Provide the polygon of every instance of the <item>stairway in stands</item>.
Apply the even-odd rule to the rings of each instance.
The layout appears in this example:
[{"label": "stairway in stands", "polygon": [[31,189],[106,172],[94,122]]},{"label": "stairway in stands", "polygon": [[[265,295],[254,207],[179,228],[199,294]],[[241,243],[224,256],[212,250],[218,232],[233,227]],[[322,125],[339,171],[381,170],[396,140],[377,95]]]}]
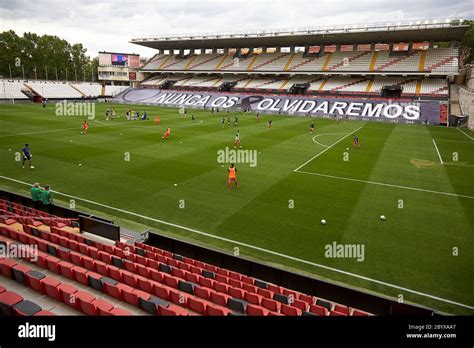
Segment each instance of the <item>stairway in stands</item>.
[{"label": "stairway in stands", "polygon": [[255,66],[251,67],[250,71],[251,70],[256,70],[264,66],[276,61],[277,60],[284,58],[288,56],[288,53],[283,53],[279,55],[278,55]]}]

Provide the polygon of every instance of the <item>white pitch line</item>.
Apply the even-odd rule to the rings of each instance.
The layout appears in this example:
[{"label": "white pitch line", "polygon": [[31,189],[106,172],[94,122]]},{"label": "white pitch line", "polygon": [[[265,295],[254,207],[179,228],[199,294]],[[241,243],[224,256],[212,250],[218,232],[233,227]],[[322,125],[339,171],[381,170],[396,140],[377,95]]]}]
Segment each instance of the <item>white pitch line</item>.
[{"label": "white pitch line", "polygon": [[75,127],[73,128],[57,129],[53,130],[41,131],[25,133],[11,134],[4,135],[0,135],[0,138],[8,137],[17,136],[29,135],[46,133],[57,132],[72,130],[77,129],[75,130],[80,130],[80,127]]},{"label": "white pitch line", "polygon": [[411,190],[430,193],[450,196],[470,199],[474,199],[474,196],[471,196],[439,191],[418,188],[391,184],[364,180],[345,177],[336,176],[332,175],[297,170],[296,173],[300,173],[330,178],[335,179],[350,181],[363,183],[382,186]]},{"label": "white pitch line", "polygon": [[433,143],[439,158],[441,164],[445,164],[444,163],[443,161],[440,153],[436,143],[434,139],[432,139],[432,141]]},{"label": "white pitch line", "polygon": [[469,141],[462,141],[456,140],[444,139],[436,138],[438,139],[434,139],[439,142],[439,141],[448,142],[462,143],[469,144],[474,144],[473,142]]},{"label": "white pitch line", "polygon": [[465,132],[459,128],[455,128],[457,129],[470,139],[473,140],[474,140],[474,138],[469,135]]},{"label": "white pitch line", "polygon": [[474,167],[474,165],[463,164],[455,163],[444,163],[444,165],[460,166],[465,167]]},{"label": "white pitch line", "polygon": [[355,130],[352,131],[342,138],[337,141],[331,145],[327,147],[316,155],[304,163],[294,170],[294,172],[298,171],[300,169],[310,162],[324,153],[343,140],[349,136],[363,127],[363,125]]},{"label": "white pitch line", "polygon": [[312,138],[313,142],[314,142],[319,145],[325,147],[329,147],[329,145],[327,145],[320,143],[314,139],[321,136],[330,135],[336,135],[347,134],[345,133],[324,133],[322,134],[318,134],[316,135]]},{"label": "white pitch line", "polygon": [[[52,190],[54,192],[60,195],[96,205],[144,219],[160,223],[185,230],[193,233],[239,245],[290,260],[306,264],[311,266],[328,270],[360,279],[411,293],[420,296],[447,303],[472,310],[474,309],[474,306],[468,305],[410,289],[371,278],[342,270],[308,261],[284,254],[234,240],[200,231],[195,229],[176,224],[153,218],[118,208],[113,207],[100,203]],[[4,176],[0,176],[0,178],[29,186],[32,186],[32,184]]]}]

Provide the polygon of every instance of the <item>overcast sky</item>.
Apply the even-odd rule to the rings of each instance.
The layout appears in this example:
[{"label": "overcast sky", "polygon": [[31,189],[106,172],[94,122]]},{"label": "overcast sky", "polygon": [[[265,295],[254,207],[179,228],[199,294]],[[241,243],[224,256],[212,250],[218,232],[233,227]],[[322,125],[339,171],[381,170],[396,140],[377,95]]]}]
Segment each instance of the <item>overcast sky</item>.
[{"label": "overcast sky", "polygon": [[217,31],[271,29],[325,25],[369,23],[419,19],[459,18],[474,19],[474,0],[356,0],[293,0],[289,1],[277,0],[187,0],[153,1],[113,1],[105,2],[90,0],[55,1],[51,0],[0,0],[0,31],[13,30],[21,35],[25,32],[56,35],[67,40],[71,43],[83,43],[89,56],[96,56],[98,51],[108,51],[128,53],[138,53],[146,57],[152,57],[154,50],[128,43],[132,38],[175,33],[195,33]]}]

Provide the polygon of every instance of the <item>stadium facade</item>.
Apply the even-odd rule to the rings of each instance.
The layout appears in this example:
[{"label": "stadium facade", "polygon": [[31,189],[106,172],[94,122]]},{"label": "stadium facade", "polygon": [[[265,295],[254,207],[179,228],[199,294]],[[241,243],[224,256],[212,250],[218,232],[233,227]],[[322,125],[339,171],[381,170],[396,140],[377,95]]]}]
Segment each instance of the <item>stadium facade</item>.
[{"label": "stadium facade", "polygon": [[136,88],[127,90],[116,97],[117,101],[179,107],[191,107],[248,110],[269,113],[288,114],[408,123],[447,124],[449,115],[463,116],[460,106],[451,104],[451,91],[458,79],[464,58],[460,55],[459,44],[468,27],[459,20],[425,20],[420,21],[389,23],[227,33],[214,33],[140,38],[132,39],[132,43],[156,49],[157,53],[140,68],[146,79]]}]

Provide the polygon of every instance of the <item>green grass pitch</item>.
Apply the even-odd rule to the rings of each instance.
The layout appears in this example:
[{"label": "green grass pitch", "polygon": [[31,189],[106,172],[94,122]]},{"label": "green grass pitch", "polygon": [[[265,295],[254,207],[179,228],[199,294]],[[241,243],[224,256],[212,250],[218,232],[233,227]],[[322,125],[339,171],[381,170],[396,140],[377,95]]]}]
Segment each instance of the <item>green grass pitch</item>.
[{"label": "green grass pitch", "polygon": [[[262,115],[258,124],[254,114],[230,113],[239,117],[239,126],[220,126],[223,112],[214,115],[204,110],[189,110],[187,115],[180,114],[177,109],[137,106],[140,111],[147,110],[150,121],[126,121],[123,116],[128,105],[96,104],[96,119],[90,121],[89,135],[81,135],[81,124],[87,117],[57,116],[52,102],[45,111],[38,105],[0,105],[0,188],[28,194],[29,187],[21,182],[49,184],[55,192],[56,204],[69,205],[73,195],[76,208],[108,216],[122,225],[141,230],[147,226],[162,233],[308,274],[396,299],[428,306],[448,313],[474,314],[474,135],[472,131],[450,128],[353,121],[337,123],[327,119],[315,119],[316,130],[312,135],[307,131],[311,121],[306,117]],[[232,149],[237,127],[241,135],[243,149],[257,151],[257,166],[237,162],[239,188],[227,190],[227,164],[217,163],[217,152],[228,147]],[[325,245],[334,243],[364,245],[364,260],[325,257]],[[24,169],[14,156],[28,142],[33,155],[34,170]],[[105,109],[113,106],[121,117],[110,121],[104,119]],[[361,145],[357,150],[352,147],[352,134],[358,134]],[[171,137],[165,141],[161,137],[166,127],[171,127]],[[152,120],[155,114],[160,115],[160,125],[155,127]],[[273,120],[272,129],[266,127],[269,119]],[[191,122],[191,112],[196,116],[196,122]],[[327,225],[320,225],[320,219],[326,219]]]}]

